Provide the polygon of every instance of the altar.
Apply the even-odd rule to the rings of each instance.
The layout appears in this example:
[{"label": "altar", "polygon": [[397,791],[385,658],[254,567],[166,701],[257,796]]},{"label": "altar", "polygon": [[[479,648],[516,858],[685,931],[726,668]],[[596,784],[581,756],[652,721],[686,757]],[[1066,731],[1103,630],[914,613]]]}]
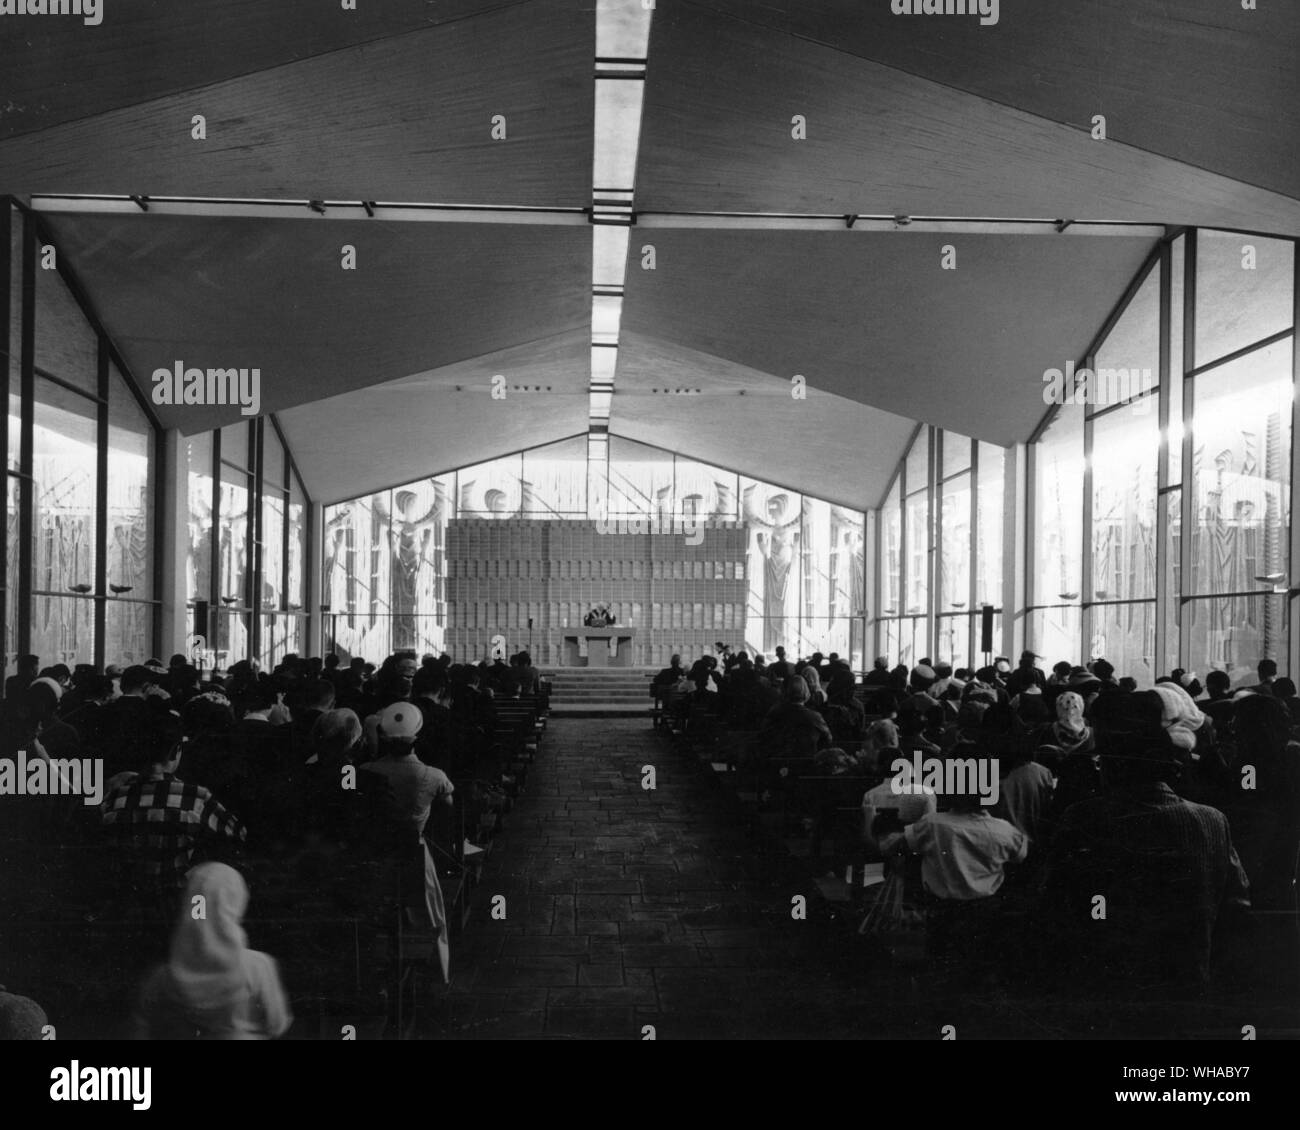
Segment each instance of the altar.
[{"label": "altar", "polygon": [[609,627],[585,627],[578,629],[565,629],[563,637],[563,658],[565,666],[606,667],[626,667],[631,665],[634,629],[618,625]]}]

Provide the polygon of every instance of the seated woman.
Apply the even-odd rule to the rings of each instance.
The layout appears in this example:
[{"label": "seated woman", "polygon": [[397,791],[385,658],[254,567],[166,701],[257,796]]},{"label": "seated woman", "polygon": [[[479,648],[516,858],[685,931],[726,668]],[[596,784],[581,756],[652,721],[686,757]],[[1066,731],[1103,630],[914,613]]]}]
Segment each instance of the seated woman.
[{"label": "seated woman", "polygon": [[239,872],[224,864],[206,862],[191,869],[187,876],[185,896],[172,938],[169,960],[146,977],[133,1021],[135,1038],[173,1040],[249,1040],[277,1038],[287,1032],[293,1019],[274,958],[250,949],[241,924],[248,900],[248,888]]},{"label": "seated woman", "polygon": [[762,723],[758,739],[758,750],[762,759],[772,762],[813,757],[818,750],[831,745],[831,733],[824,719],[807,705],[809,698],[809,684],[798,675],[786,680],[783,689],[783,701],[769,711]]},{"label": "seated woman", "polygon": [[856,698],[854,677],[850,671],[841,670],[833,674],[826,689],[826,703],[820,712],[826,720],[835,741],[857,742],[862,740],[865,732],[865,711]]}]

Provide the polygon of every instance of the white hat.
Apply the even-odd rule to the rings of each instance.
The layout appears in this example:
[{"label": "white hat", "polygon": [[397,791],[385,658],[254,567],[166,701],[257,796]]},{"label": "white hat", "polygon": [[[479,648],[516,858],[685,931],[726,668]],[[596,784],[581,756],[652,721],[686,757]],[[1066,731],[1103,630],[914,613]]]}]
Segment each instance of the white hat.
[{"label": "white hat", "polygon": [[380,711],[378,715],[378,727],[380,735],[387,738],[414,738],[422,728],[423,716],[419,708],[410,702],[400,701],[391,704]]}]

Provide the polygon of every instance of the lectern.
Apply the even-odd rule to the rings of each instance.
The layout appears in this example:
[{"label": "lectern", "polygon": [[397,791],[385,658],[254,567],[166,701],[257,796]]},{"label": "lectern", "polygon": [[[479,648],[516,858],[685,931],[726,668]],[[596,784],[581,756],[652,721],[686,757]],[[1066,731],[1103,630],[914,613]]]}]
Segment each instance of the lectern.
[{"label": "lectern", "polygon": [[567,630],[563,636],[565,666],[610,667],[631,665],[632,643],[635,633],[635,629],[620,626],[602,628],[588,627]]}]

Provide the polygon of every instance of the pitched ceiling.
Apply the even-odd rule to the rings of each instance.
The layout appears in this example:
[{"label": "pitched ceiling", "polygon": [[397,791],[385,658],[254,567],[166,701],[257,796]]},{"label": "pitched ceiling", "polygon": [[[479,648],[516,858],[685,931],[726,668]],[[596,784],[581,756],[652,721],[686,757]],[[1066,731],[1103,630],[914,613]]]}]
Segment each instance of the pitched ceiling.
[{"label": "pitched ceiling", "polygon": [[[784,21],[763,5],[743,5],[744,19],[713,9],[738,5],[679,3],[657,14],[652,30],[636,204],[643,211],[711,211],[1065,219],[1218,226],[1300,235],[1300,170],[1294,140],[1300,127],[1295,62],[1300,20],[1274,15],[1219,34],[1156,0],[1106,0],[1103,20],[1093,4],[1002,4],[1001,23],[986,29],[968,17],[892,17],[888,5],[812,0]],[[1092,140],[1092,115],[1106,115],[1108,141]],[[791,137],[795,114],[806,119],[806,141]],[[1151,45],[1167,38],[1179,48],[1167,57]]]},{"label": "pitched ceiling", "polygon": [[[766,374],[779,402],[790,401],[790,378],[802,374],[811,388],[901,417],[936,424],[1002,446],[1026,439],[1044,414],[1042,373],[1081,358],[1107,315],[1154,245],[1154,239],[1131,237],[776,231],[653,230],[637,238],[655,246],[655,270],[629,269],[618,387],[663,369],[651,348],[667,352],[681,370],[676,378],[685,384],[692,369],[710,384],[714,358]],[[944,246],[956,251],[956,270],[941,269]],[[684,361],[683,349],[696,351],[694,363]]]},{"label": "pitched ceiling", "polygon": [[[300,473],[317,501],[332,502],[413,481],[431,474],[474,464],[586,431],[589,330],[584,328],[368,388],[302,404],[278,416]],[[505,375],[504,397],[493,397],[493,376]]]},{"label": "pitched ceiling", "polygon": [[[48,216],[57,246],[71,260],[102,321],[147,392],[153,370],[175,366],[261,368],[262,411],[276,411],[507,350],[516,360],[527,345],[589,336],[590,234],[586,226],[408,223],[141,216]],[[237,420],[239,407],[159,406],[159,422],[190,434]],[[580,339],[567,359],[575,373],[587,364],[588,351]],[[340,248],[356,247],[357,270],[342,270]]]},{"label": "pitched ceiling", "polygon": [[[791,37],[886,66],[1078,130],[1090,130],[1093,114],[1105,114],[1111,140],[1290,197],[1300,197],[1300,165],[1294,142],[1300,134],[1300,21],[1291,5],[1263,3],[1253,11],[1223,0],[1093,0],[1086,1],[999,0],[997,24],[983,27],[978,18],[896,17],[889,4],[842,0],[687,0],[655,20],[656,60],[660,34],[706,10],[742,19],[767,32],[778,32],[785,47]],[[730,45],[717,64],[745,61]]]},{"label": "pitched ceiling", "polygon": [[[610,432],[851,505],[874,506],[916,420],[1003,444],[1025,439],[1042,416],[1041,372],[1080,355],[1154,243],[1149,233],[1100,236],[846,231],[689,230],[654,212],[816,213],[1198,224],[1300,235],[1296,20],[1278,4],[1247,12],[1215,0],[1093,0],[1083,3],[1002,0],[996,27],[969,17],[894,17],[884,0],[661,0],[653,16],[627,283]],[[0,20],[0,192],[373,201],[576,210],[592,203],[594,13],[643,0],[391,0],[350,10],[316,0],[227,0],[219,6],[112,0],[98,29],[62,17]],[[264,409],[277,411],[312,494],[332,500],[585,431],[591,321],[591,232],[558,216],[544,224],[355,221],[326,216],[297,219],[47,213],[44,221],[147,393],[152,370],[174,364],[260,366]],[[163,423],[190,432],[232,421],[234,411],[158,408]],[[1094,113],[1107,115],[1108,141],[1088,136]],[[357,247],[358,271],[340,270],[340,248]],[[959,269],[940,270],[939,249],[954,244]],[[794,373],[808,378],[808,400],[789,397]],[[209,140],[191,140],[190,120],[205,114]],[[501,373],[512,391],[493,401],[489,381]],[[806,117],[807,141],[791,139],[792,115]],[[656,246],[656,270],[639,269],[644,244]],[[507,140],[491,138],[491,118],[505,115]]]},{"label": "pitched ceiling", "polygon": [[[0,23],[10,39],[34,24],[41,37],[31,46],[0,47],[14,74],[2,83],[0,185],[21,193],[126,194],[580,207],[589,202],[593,108],[591,79],[594,14],[569,0],[537,0],[512,4],[402,4],[384,14],[385,5],[362,3],[354,14],[338,6],[295,0],[290,4],[174,5],[155,23],[154,4],[109,3],[104,26],[86,34],[76,21],[27,18]],[[216,43],[204,42],[204,24],[190,19],[190,8],[222,10],[205,18]],[[207,140],[192,138],[192,117],[205,116]],[[492,137],[493,117],[505,118],[505,139]]]},{"label": "pitched ceiling", "polygon": [[723,358],[635,332],[624,332],[621,341],[616,417],[611,427],[620,435],[857,509],[877,507],[915,429],[915,421],[813,388],[806,389],[806,397],[795,399],[790,382]]}]

